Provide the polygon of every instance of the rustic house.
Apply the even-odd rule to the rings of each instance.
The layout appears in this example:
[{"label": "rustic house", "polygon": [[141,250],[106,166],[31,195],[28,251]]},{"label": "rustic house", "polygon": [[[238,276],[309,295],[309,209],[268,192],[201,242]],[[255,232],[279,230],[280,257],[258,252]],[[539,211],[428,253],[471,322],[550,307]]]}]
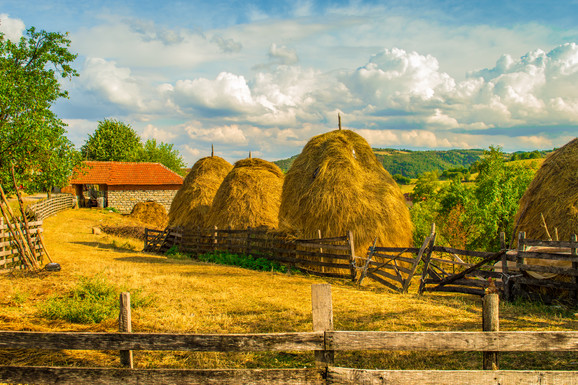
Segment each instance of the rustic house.
[{"label": "rustic house", "polygon": [[86,161],[78,174],[63,191],[76,194],[80,207],[112,207],[117,209],[122,213],[130,213],[137,202],[154,201],[163,205],[168,212],[175,195],[183,183],[183,177],[159,163],[111,162]]}]

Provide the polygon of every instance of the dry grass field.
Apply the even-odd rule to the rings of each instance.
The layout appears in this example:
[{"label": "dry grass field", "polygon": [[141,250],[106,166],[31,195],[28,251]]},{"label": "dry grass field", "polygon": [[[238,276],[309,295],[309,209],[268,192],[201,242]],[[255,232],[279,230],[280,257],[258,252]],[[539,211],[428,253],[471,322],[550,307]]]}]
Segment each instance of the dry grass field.
[{"label": "dry grass field", "polygon": [[[42,310],[55,297],[69,297],[72,290],[88,279],[113,287],[116,292],[130,291],[145,304],[133,310],[133,332],[230,333],[312,331],[310,293],[312,284],[327,282],[332,284],[335,330],[425,331],[481,331],[481,298],[455,294],[427,294],[419,297],[410,287],[410,294],[399,294],[384,290],[357,287],[343,280],[325,280],[304,275],[261,272],[197,262],[190,259],[174,259],[140,252],[142,241],[103,234],[92,234],[93,227],[105,224],[110,226],[135,224],[119,214],[93,209],[67,210],[45,221],[45,239],[53,260],[62,266],[62,271],[31,274],[18,272],[0,274],[0,330],[67,331],[117,331],[116,315],[97,323],[82,324],[44,317]],[[314,365],[313,355],[306,353],[226,353],[135,352],[135,367],[194,368],[256,368],[310,367]],[[378,353],[344,353],[336,355],[335,365],[349,367],[397,369],[481,369],[481,353],[382,352]],[[501,317],[501,330],[578,330],[577,310],[562,306],[547,306],[527,303],[511,304],[502,303],[500,307]],[[0,350],[0,361],[5,365],[119,366],[118,352]],[[578,357],[574,354],[530,353],[510,353],[501,355],[501,369],[533,369],[578,370]]]}]

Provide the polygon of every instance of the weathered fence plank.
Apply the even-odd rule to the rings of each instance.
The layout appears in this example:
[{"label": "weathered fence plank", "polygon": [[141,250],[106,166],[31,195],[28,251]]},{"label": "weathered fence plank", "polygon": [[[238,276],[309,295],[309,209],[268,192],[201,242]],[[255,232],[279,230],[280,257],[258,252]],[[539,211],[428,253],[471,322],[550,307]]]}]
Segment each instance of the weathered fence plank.
[{"label": "weathered fence plank", "polygon": [[362,331],[351,332],[347,331],[326,332],[326,343],[329,349],[336,350],[358,351],[373,350],[404,351],[546,351],[578,351],[578,332],[531,331],[499,332],[396,332]]},{"label": "weathered fence plank", "polygon": [[379,384],[414,385],[493,385],[578,385],[578,379],[575,372],[565,371],[486,371],[466,370],[452,371],[430,370],[373,370],[338,368],[330,368],[328,375],[328,383],[335,385],[347,385],[358,384],[362,385]]},{"label": "weathered fence plank", "polygon": [[324,337],[322,332],[281,333],[275,334],[181,334],[147,333],[76,333],[56,332],[52,333],[36,332],[22,332],[0,331],[0,348],[5,349],[11,348],[18,349],[45,349],[58,350],[62,349],[83,350],[163,350],[219,352],[254,351],[307,351],[323,349],[323,343]]},{"label": "weathered fence plank", "polygon": [[124,385],[159,384],[262,384],[266,385],[279,383],[292,384],[324,384],[321,370],[312,369],[131,369],[109,368],[84,368],[32,367],[0,366],[0,382],[69,385],[81,384]]}]

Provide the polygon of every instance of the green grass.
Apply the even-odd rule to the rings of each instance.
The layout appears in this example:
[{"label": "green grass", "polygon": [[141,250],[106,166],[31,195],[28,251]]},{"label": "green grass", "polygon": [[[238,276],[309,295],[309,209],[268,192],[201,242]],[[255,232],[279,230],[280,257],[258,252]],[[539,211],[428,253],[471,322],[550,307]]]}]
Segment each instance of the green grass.
[{"label": "green grass", "polygon": [[[39,310],[40,316],[51,320],[58,319],[67,321],[72,323],[87,324],[92,324],[99,323],[105,320],[114,318],[118,316],[119,300],[119,295],[122,290],[106,280],[104,276],[98,274],[91,277],[80,277],[79,282],[76,287],[64,296],[57,295],[50,297],[41,305]],[[153,297],[143,297],[140,290],[131,290],[131,307],[136,308],[149,305],[153,302]]]}]

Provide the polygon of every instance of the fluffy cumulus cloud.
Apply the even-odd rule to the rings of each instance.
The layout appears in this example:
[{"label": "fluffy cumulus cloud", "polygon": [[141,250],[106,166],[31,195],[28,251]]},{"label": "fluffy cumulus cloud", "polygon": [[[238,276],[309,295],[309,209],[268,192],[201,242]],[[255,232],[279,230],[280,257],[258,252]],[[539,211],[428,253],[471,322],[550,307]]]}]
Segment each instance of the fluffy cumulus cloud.
[{"label": "fluffy cumulus cloud", "polygon": [[402,49],[394,48],[385,50],[373,56],[368,63],[347,76],[343,79],[351,90],[369,103],[383,107],[408,109],[413,102],[427,102],[455,88],[455,81],[447,74],[440,72],[437,59],[429,55],[424,56],[416,52],[407,52]]},{"label": "fluffy cumulus cloud", "polygon": [[176,82],[174,89],[174,97],[179,105],[196,109],[201,109],[215,111],[219,111],[224,115],[234,114],[251,111],[259,106],[252,96],[251,91],[244,77],[230,73],[222,72],[213,80],[202,78],[191,80],[180,80]]},{"label": "fluffy cumulus cloud", "polygon": [[130,68],[126,68],[118,67],[115,62],[107,61],[101,58],[87,58],[82,71],[81,84],[87,90],[96,93],[109,102],[128,108],[142,109],[144,106],[141,89],[136,79],[132,76]]},{"label": "fluffy cumulus cloud", "polygon": [[23,21],[19,19],[11,18],[6,13],[0,13],[0,33],[4,34],[6,38],[12,41],[18,41],[22,36],[25,29],[25,25]]}]

